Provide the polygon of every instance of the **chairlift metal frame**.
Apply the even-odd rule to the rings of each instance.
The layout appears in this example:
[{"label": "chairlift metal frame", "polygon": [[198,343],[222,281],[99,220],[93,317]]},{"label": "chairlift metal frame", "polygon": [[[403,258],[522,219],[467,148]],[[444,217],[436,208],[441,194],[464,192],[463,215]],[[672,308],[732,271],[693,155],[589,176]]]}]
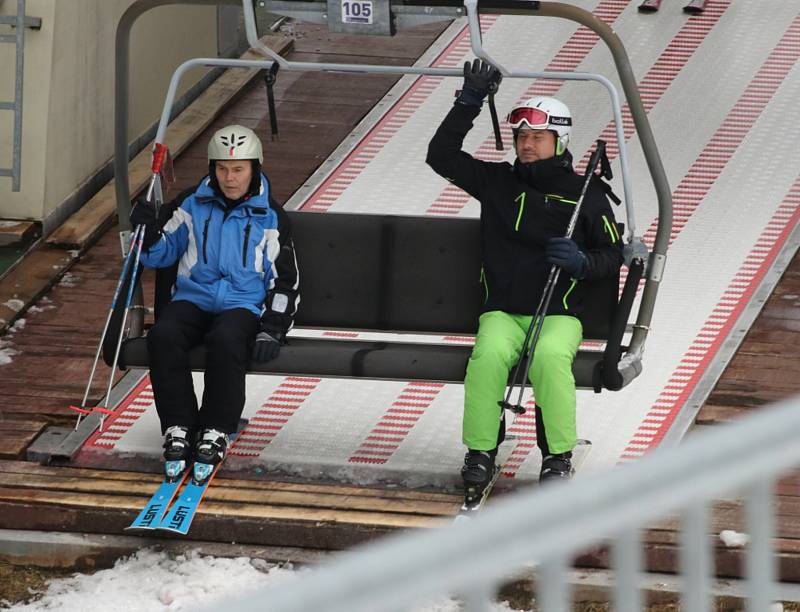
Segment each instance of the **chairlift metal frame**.
[{"label": "chairlift metal frame", "polygon": [[[464,0],[473,54],[499,67],[505,78],[596,81],[606,88],[611,100],[619,151],[627,219],[627,261],[640,260],[646,262],[646,280],[628,347],[618,366],[625,385],[642,371],[641,360],[665,263],[672,223],[672,198],[666,176],[624,46],[611,27],[586,10],[559,2],[528,0]],[[633,201],[619,95],[611,81],[600,74],[571,72],[538,72],[510,69],[493,60],[482,46],[479,19],[480,14],[500,14],[556,17],[574,21],[594,31],[607,45],[612,55],[644,154],[658,200],[658,227],[651,252],[635,233]],[[166,151],[164,140],[179,82],[186,71],[195,66],[241,67],[269,70],[275,63],[285,70],[320,71],[461,77],[461,69],[428,67],[299,62],[288,61],[263,44],[257,33],[253,0],[241,0],[247,39],[251,47],[265,56],[264,60],[209,58],[194,58],[183,63],[173,72],[155,138],[153,175],[147,192],[161,202],[160,161]],[[131,28],[140,15],[155,7],[173,4],[211,5],[238,4],[238,0],[138,0],[124,13],[118,26],[116,38],[115,105],[115,182],[119,220],[123,246],[128,242],[131,231],[129,222],[130,196],[128,177],[128,144],[129,44]],[[131,334],[140,336],[143,325],[143,309],[137,309],[132,313]],[[454,17],[464,13],[460,6],[450,5]],[[404,5],[408,12],[411,6],[417,7],[424,13],[427,6],[422,5]],[[437,6],[437,16],[447,13],[442,7]]]}]

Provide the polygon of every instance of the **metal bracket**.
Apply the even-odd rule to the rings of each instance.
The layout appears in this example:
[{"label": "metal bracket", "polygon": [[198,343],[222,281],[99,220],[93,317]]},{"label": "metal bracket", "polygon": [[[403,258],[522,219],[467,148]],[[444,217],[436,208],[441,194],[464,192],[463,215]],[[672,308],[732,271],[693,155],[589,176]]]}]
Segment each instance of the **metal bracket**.
[{"label": "metal bracket", "polygon": [[650,268],[648,278],[655,282],[661,282],[666,261],[666,256],[661,254],[652,254],[650,259],[648,261]]},{"label": "metal bracket", "polygon": [[[327,25],[331,32],[344,32],[354,34],[372,34],[393,35],[396,30],[430,23],[458,18],[466,14],[463,6],[415,6],[393,3],[388,0],[326,0],[326,2],[299,2],[288,0],[257,0],[256,7],[261,10],[306,22]],[[370,16],[364,16],[365,8]]]},{"label": "metal bracket", "polygon": [[640,260],[644,262],[645,266],[643,273],[645,277],[650,254],[648,249],[641,237],[634,236],[629,243],[624,246],[623,250],[624,262],[627,267],[631,267],[633,260]]},{"label": "metal bracket", "polygon": [[[23,26],[35,30],[41,30],[42,21],[41,18],[35,17],[23,16]],[[4,15],[6,16],[0,16],[0,24],[6,25],[10,25],[13,27],[17,27],[17,18],[13,16]]]},{"label": "metal bracket", "polygon": [[123,259],[129,251],[133,233],[131,230],[126,230],[119,232],[120,243],[121,247],[121,252]]}]

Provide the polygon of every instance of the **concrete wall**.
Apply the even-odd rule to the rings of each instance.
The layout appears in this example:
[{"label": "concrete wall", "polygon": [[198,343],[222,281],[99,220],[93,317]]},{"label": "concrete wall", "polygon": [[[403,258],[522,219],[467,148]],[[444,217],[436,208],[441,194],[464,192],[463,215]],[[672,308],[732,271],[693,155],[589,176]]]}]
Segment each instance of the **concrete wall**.
[{"label": "concrete wall", "polygon": [[[23,116],[22,183],[20,192],[12,192],[10,178],[0,177],[0,218],[44,220],[57,214],[59,207],[113,157],[114,39],[119,17],[135,0],[27,0],[27,15],[43,18],[41,30],[26,30]],[[167,6],[151,10],[137,21],[131,35],[131,110],[129,140],[133,141],[158,119],[169,80],[175,67],[189,57],[217,55],[217,7]],[[0,45],[0,100],[13,100],[14,50],[12,45]],[[12,111],[0,111],[0,167],[11,166],[12,134]],[[196,69],[182,80],[179,96],[205,74],[206,69]],[[15,13],[16,1],[0,2],[0,14]],[[1,33],[12,33],[11,28],[0,26]]]}]

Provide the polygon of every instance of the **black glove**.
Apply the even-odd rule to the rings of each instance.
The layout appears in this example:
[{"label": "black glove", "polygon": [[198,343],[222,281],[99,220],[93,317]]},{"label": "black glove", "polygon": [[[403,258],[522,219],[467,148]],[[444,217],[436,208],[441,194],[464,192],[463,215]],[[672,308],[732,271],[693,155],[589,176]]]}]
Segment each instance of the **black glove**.
[{"label": "black glove", "polygon": [[161,233],[161,228],[158,221],[154,203],[148,201],[144,198],[137,198],[131,211],[130,216],[130,220],[131,224],[134,229],[140,225],[145,225],[145,233],[143,241],[143,249],[148,250],[160,239]]},{"label": "black glove", "polygon": [[260,331],[256,337],[252,353],[252,360],[255,362],[267,362],[277,357],[279,353],[281,345],[281,341],[264,331]]},{"label": "black glove", "polygon": [[475,59],[472,63],[465,61],[464,68],[464,83],[461,92],[457,98],[457,102],[469,106],[481,106],[484,98],[490,93],[496,92],[502,79],[502,75],[500,71],[492,65],[479,59]]},{"label": "black glove", "polygon": [[583,278],[586,272],[587,260],[585,253],[581,252],[576,243],[572,239],[561,237],[555,237],[549,239],[546,245],[545,254],[546,262],[558,266],[570,275],[571,278],[579,280]]}]

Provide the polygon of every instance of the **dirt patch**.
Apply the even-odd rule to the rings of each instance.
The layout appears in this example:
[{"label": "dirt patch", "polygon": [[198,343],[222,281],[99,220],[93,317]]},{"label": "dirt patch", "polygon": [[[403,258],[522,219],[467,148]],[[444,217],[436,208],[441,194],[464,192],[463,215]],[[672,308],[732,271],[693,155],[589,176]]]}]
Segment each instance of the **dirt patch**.
[{"label": "dirt patch", "polygon": [[75,571],[63,569],[55,569],[13,565],[5,562],[0,562],[0,608],[7,608],[15,604],[25,602],[35,598],[36,594],[41,593],[46,590],[48,581],[52,579],[71,576]]}]

